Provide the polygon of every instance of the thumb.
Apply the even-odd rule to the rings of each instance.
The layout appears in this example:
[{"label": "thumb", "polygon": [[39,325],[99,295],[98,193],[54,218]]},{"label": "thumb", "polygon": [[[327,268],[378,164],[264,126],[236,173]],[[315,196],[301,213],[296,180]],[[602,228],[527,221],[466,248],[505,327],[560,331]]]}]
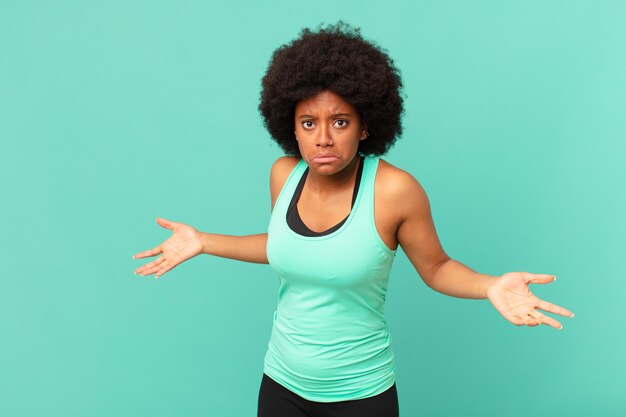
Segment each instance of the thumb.
[{"label": "thumb", "polygon": [[543,284],[550,283],[556,280],[556,278],[554,275],[542,274],[538,274],[524,273],[524,277],[526,282],[530,283]]},{"label": "thumb", "polygon": [[156,219],[157,223],[163,227],[171,230],[175,230],[179,225],[178,223],[167,220],[163,218],[157,217]]}]

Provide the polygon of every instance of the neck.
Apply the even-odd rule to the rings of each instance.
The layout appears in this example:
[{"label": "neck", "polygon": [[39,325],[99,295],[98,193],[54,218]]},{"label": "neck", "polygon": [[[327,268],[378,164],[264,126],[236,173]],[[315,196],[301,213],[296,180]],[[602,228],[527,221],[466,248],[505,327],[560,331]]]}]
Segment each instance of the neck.
[{"label": "neck", "polygon": [[321,194],[329,194],[353,185],[352,179],[356,176],[360,161],[360,155],[357,153],[353,159],[343,170],[331,175],[320,175],[309,169],[307,182],[310,189],[315,192]]}]

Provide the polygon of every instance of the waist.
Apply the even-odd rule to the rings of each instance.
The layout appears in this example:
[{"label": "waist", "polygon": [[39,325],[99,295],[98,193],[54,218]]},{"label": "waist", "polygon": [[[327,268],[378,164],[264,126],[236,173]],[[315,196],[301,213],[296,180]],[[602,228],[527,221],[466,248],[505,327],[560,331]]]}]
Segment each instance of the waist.
[{"label": "waist", "polygon": [[395,360],[388,331],[380,335],[371,335],[362,339],[349,340],[345,337],[336,343],[305,343],[301,340],[282,333],[274,326],[265,357],[264,372],[287,388],[304,398],[314,401],[326,402],[359,399],[379,394],[390,387],[395,381]]},{"label": "waist", "polygon": [[284,377],[303,387],[309,387],[327,383],[331,385],[338,383],[346,384],[378,378],[391,372],[393,365],[393,353],[391,345],[391,337],[385,324],[374,326],[355,325],[339,321],[327,322],[315,327],[298,327],[297,324],[283,318],[275,312],[273,327],[265,363],[277,373],[283,373]]}]

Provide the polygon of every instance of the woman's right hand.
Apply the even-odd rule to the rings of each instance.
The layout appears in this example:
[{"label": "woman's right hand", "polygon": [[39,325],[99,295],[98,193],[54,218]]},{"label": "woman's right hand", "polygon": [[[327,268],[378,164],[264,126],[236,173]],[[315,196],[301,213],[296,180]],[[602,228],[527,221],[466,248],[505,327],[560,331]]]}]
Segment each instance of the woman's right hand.
[{"label": "woman's right hand", "polygon": [[163,227],[174,231],[172,236],[155,248],[133,255],[134,259],[150,257],[160,254],[163,254],[153,261],[136,269],[134,273],[144,276],[154,273],[156,279],[179,264],[201,253],[203,248],[200,236],[200,232],[191,226],[181,223],[172,222],[162,218],[157,218],[157,223]]}]

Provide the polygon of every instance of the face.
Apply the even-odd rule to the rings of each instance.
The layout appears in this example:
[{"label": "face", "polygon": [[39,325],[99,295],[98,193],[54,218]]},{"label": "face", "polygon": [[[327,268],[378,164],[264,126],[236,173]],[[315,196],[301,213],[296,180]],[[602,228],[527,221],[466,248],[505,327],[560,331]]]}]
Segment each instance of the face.
[{"label": "face", "polygon": [[366,126],[362,125],[358,112],[355,107],[336,94],[330,91],[323,91],[312,97],[301,101],[296,105],[295,114],[295,134],[302,157],[310,168],[322,174],[329,175],[336,173],[344,169],[355,159],[360,141],[366,138]]}]

